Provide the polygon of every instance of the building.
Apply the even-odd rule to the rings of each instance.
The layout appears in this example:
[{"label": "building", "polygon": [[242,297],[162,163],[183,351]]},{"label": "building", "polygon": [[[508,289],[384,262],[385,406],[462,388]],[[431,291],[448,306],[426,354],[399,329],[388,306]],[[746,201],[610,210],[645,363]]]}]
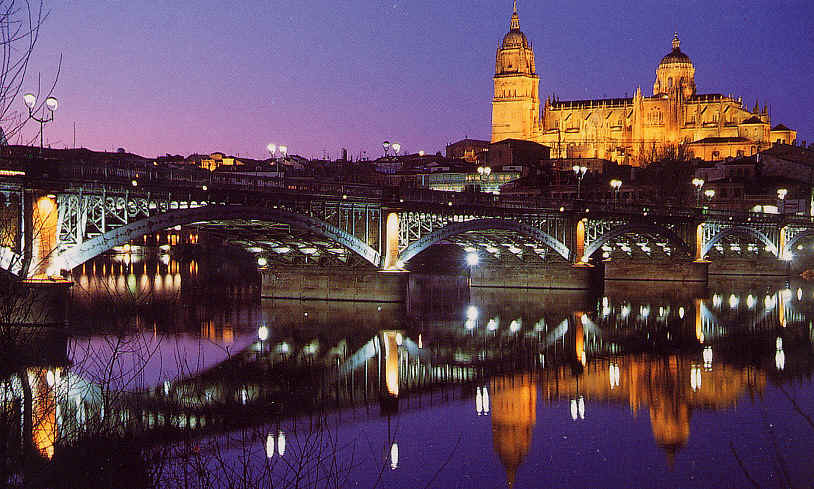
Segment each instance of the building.
[{"label": "building", "polygon": [[796,132],[781,124],[772,127],[767,107],[756,105],[749,111],[741,99],[730,95],[710,93],[698,93],[695,80],[695,68],[689,56],[682,51],[678,34],[673,37],[671,49],[658,64],[651,94],[646,96],[639,86],[632,97],[588,100],[560,100],[554,95],[541,102],[533,46],[521,30],[515,1],[509,32],[504,37],[497,50],[492,107],[492,142],[513,139],[533,141],[552,148],[552,158],[600,158],[637,165],[644,161],[655,159],[668,148],[686,145],[691,157],[696,156],[710,160],[753,155],[776,143],[795,144]]},{"label": "building", "polygon": [[477,163],[481,159],[481,155],[487,151],[489,146],[489,141],[471,139],[468,138],[446,145],[446,157],[452,159],[460,159],[472,163]]}]

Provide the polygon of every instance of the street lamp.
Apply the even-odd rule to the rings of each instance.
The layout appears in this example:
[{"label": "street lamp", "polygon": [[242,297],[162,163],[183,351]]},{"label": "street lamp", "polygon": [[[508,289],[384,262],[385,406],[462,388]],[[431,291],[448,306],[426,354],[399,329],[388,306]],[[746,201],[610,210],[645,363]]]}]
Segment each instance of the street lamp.
[{"label": "street lamp", "polygon": [[707,198],[710,203],[715,196],[716,193],[714,189],[709,189],[705,191],[704,190],[704,194]]},{"label": "street lamp", "polygon": [[613,190],[614,190],[615,197],[614,199],[617,206],[618,204],[618,200],[620,189],[622,185],[622,181],[618,179],[614,179],[610,181],[610,185]]},{"label": "street lamp", "polygon": [[694,187],[695,185],[696,190],[697,202],[697,207],[700,207],[701,203],[701,191],[703,186],[705,182],[703,179],[699,178],[695,177],[697,178],[693,178],[692,183]]},{"label": "street lamp", "polygon": [[786,188],[781,188],[777,190],[777,195],[779,202],[778,209],[779,207],[779,212],[780,214],[784,214],[784,201],[788,191]]},{"label": "street lamp", "polygon": [[[47,123],[53,121],[54,117],[54,113],[58,108],[59,104],[57,99],[51,95],[45,99],[45,108],[41,107],[41,111],[42,115],[39,117],[34,116],[37,99],[36,95],[30,92],[23,95],[23,100],[29,111],[29,118],[39,123],[40,125],[40,148],[43,149],[43,126]],[[49,112],[45,116],[45,109],[46,107]]]},{"label": "street lamp", "polygon": [[388,151],[391,145],[391,144],[389,141],[385,140],[382,144],[384,151],[384,155],[385,157],[388,155]]},{"label": "street lamp", "polygon": [[581,198],[581,182],[585,175],[587,171],[587,167],[578,165],[574,165],[572,168],[578,181],[578,194],[577,199],[580,200]]},{"label": "street lamp", "polygon": [[277,148],[276,144],[272,143],[269,143],[266,147],[270,154],[270,157],[273,158],[276,152]]},{"label": "street lamp", "polygon": [[287,146],[283,145],[279,145],[278,149],[284,159],[286,158],[288,150]]},{"label": "street lamp", "polygon": [[398,156],[398,154],[400,151],[401,147],[400,143],[396,142],[391,143],[391,147],[394,153],[394,156]]}]

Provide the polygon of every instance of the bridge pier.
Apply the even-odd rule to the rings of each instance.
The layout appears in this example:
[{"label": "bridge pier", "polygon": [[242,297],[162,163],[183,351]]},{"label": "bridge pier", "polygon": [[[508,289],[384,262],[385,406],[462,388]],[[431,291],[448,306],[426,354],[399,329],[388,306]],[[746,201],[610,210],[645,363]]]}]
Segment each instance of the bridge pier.
[{"label": "bridge pier", "polygon": [[407,294],[409,273],[388,273],[367,269],[363,270],[323,269],[311,270],[304,267],[277,267],[261,271],[261,297],[307,300],[327,300],[394,303],[404,302]]},{"label": "bridge pier", "polygon": [[14,279],[3,277],[0,281],[0,323],[7,325],[26,326],[42,326],[51,327],[64,326],[68,320],[71,282],[66,280],[32,279],[18,281]]},{"label": "bridge pier", "polygon": [[604,262],[604,282],[615,281],[637,281],[694,283],[707,284],[709,262],[685,260],[665,261],[609,260]]},{"label": "bridge pier", "polygon": [[596,269],[592,267],[564,262],[556,262],[551,264],[527,266],[515,265],[509,266],[491,265],[487,267],[472,267],[470,285],[474,287],[488,287],[580,290],[589,289],[593,285]]},{"label": "bridge pier", "polygon": [[791,262],[785,260],[773,258],[733,259],[714,260],[709,263],[709,275],[714,276],[747,277],[785,277],[789,275],[791,271]]}]

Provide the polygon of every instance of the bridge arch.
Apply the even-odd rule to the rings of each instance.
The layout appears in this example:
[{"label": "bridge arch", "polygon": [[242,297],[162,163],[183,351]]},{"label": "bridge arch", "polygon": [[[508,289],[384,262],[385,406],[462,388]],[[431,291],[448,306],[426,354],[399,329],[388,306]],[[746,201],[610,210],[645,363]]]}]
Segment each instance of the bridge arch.
[{"label": "bridge arch", "polygon": [[499,218],[487,218],[451,223],[409,244],[400,254],[400,260],[405,263],[434,244],[451,237],[471,231],[494,230],[504,230],[513,231],[528,237],[536,239],[542,242],[566,260],[570,261],[572,254],[565,244],[543,231],[523,223]]},{"label": "bridge arch", "polygon": [[808,238],[814,238],[814,230],[809,229],[801,232],[796,235],[786,242],[783,252],[783,256],[789,256],[789,254],[793,252],[798,242]]},{"label": "bridge arch", "polygon": [[584,255],[581,259],[585,260],[589,259],[607,243],[613,239],[626,234],[635,233],[648,234],[661,236],[668,239],[669,242],[692,257],[692,253],[689,247],[681,237],[673,231],[665,227],[653,224],[628,224],[613,228],[605,233],[586,247]]},{"label": "bridge arch", "polygon": [[764,244],[775,256],[779,256],[777,246],[762,232],[750,227],[744,226],[732,226],[721,230],[705,243],[702,249],[702,257],[706,257],[706,256],[718,242],[729,236],[738,235],[752,237]]},{"label": "bridge arch", "polygon": [[313,232],[328,239],[332,239],[378,268],[380,264],[380,253],[355,236],[335,226],[313,217],[284,210],[259,207],[209,205],[195,208],[174,210],[139,220],[113,230],[65,250],[56,257],[58,266],[64,270],[69,270],[117,246],[125,244],[134,239],[179,225],[183,225],[201,221],[220,220],[247,219],[276,222],[290,225],[299,229]]}]

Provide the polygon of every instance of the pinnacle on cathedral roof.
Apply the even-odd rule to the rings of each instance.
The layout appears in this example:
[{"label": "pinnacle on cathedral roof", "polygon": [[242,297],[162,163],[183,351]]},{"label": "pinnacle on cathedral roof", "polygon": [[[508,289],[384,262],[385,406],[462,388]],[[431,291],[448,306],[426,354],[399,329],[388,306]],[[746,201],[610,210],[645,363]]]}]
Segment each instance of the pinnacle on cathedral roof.
[{"label": "pinnacle on cathedral roof", "polygon": [[672,44],[674,50],[678,50],[680,47],[680,40],[677,32],[675,32]]}]

